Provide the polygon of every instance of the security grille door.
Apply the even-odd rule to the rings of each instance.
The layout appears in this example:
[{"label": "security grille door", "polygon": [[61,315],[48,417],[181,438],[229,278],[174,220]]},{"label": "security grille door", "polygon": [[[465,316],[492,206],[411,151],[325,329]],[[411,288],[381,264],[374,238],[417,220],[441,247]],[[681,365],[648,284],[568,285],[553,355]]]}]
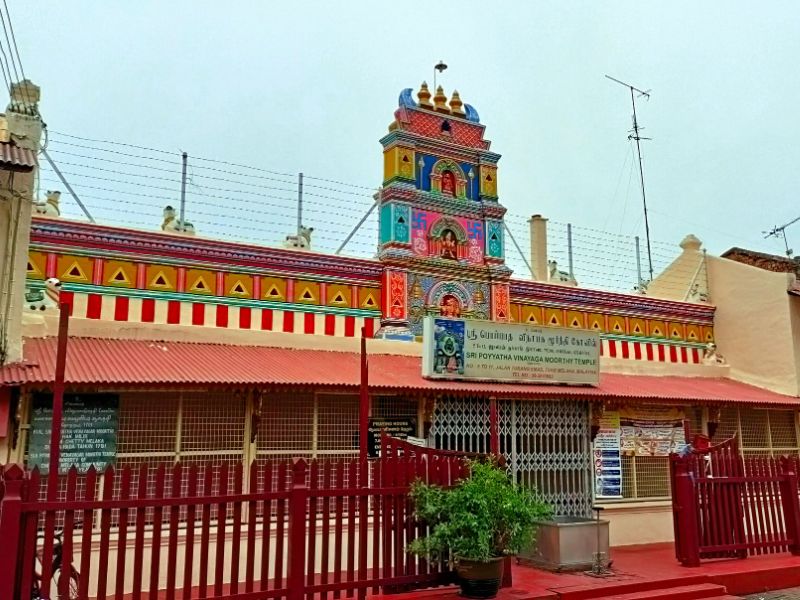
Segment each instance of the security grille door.
[{"label": "security grille door", "polygon": [[[500,449],[507,461],[510,473],[518,483],[535,488],[552,507],[556,515],[591,516],[591,458],[589,444],[589,430],[588,407],[585,403],[566,401],[498,401]],[[444,398],[437,400],[428,442],[440,449],[485,453],[489,451],[490,438],[489,425],[489,401],[485,399]]]}]

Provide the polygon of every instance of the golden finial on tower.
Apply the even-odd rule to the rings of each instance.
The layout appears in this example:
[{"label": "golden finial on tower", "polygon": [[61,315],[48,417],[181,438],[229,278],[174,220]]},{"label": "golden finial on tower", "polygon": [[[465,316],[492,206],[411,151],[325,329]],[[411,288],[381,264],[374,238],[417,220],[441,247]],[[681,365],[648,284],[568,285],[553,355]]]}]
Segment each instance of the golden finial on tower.
[{"label": "golden finial on tower", "polygon": [[436,92],[433,98],[434,108],[437,112],[450,113],[450,110],[447,106],[447,98],[441,85],[437,87]]},{"label": "golden finial on tower", "polygon": [[421,85],[420,89],[417,95],[419,102],[419,107],[424,108],[432,109],[433,105],[430,100],[431,94],[428,88],[427,82],[423,81]]},{"label": "golden finial on tower", "polygon": [[452,115],[460,117],[464,117],[467,115],[463,109],[463,103],[460,98],[458,91],[454,90],[449,104],[451,109]]}]

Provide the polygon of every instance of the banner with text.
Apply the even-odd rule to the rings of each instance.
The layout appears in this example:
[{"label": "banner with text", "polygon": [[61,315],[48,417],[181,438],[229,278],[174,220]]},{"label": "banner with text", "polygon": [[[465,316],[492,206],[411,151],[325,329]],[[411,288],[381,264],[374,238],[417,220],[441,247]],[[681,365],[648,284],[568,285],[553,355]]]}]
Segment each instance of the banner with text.
[{"label": "banner with text", "polygon": [[678,453],[682,451],[686,444],[684,425],[685,414],[682,408],[656,407],[639,406],[622,409],[619,414],[621,434],[621,450],[623,455],[642,456],[660,456],[665,457],[674,452]]},{"label": "banner with text", "polygon": [[433,378],[479,380],[524,383],[558,383],[578,385],[597,385],[599,381],[599,360],[600,342],[598,333],[584,330],[529,326],[483,321],[433,317],[425,317],[423,333],[423,377]]}]

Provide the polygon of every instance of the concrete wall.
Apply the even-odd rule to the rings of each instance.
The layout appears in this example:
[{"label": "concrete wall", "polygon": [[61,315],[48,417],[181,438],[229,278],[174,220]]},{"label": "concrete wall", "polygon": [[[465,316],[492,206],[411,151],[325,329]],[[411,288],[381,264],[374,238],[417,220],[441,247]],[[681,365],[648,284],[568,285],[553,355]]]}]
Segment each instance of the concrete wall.
[{"label": "concrete wall", "polygon": [[610,546],[619,546],[645,544],[674,541],[672,506],[670,501],[659,501],[655,502],[607,503],[601,517],[609,522]]},{"label": "concrete wall", "polygon": [[731,378],[789,395],[800,395],[800,299],[787,293],[795,281],[795,275],[766,271],[752,266],[718,257],[709,256],[700,250],[699,240],[690,236],[681,244],[683,251],[648,287],[647,296],[680,301],[700,301],[704,298],[716,307],[714,329],[717,348],[729,365]]},{"label": "concrete wall", "polygon": [[717,307],[715,319],[715,335],[718,349],[730,364],[733,378],[778,392],[793,395],[800,394],[799,378],[800,338],[800,310],[797,306],[797,299],[786,292],[794,282],[794,275],[766,271],[747,265],[716,257],[708,258],[709,285],[713,301]]}]

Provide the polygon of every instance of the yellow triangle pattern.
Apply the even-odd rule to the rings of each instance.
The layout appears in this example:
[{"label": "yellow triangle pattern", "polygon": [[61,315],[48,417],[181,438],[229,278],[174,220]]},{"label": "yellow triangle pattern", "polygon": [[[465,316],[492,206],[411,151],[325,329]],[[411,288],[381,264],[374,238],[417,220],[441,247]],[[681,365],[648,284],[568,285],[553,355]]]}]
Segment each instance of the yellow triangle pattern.
[{"label": "yellow triangle pattern", "polygon": [[229,292],[230,294],[243,295],[248,295],[247,291],[240,281],[237,281],[232,287]]},{"label": "yellow triangle pattern", "polygon": [[578,320],[577,318],[573,318],[572,322],[571,323],[571,327],[575,328],[579,328],[583,326],[582,325]]},{"label": "yellow triangle pattern", "polygon": [[119,267],[110,278],[109,281],[116,283],[130,283],[130,280],[125,272],[123,268]]},{"label": "yellow triangle pattern", "polygon": [[33,276],[43,277],[43,273],[39,269],[30,259],[27,263],[27,274]]},{"label": "yellow triangle pattern", "polygon": [[200,275],[190,289],[192,291],[197,291],[206,292],[210,290],[204,278]]},{"label": "yellow triangle pattern", "polygon": [[345,304],[348,302],[347,301],[343,296],[341,292],[338,292],[334,298],[330,301],[334,304]]},{"label": "yellow triangle pattern", "polygon": [[66,269],[62,277],[67,277],[75,279],[88,280],[87,276],[85,274],[81,268],[77,261],[74,261],[71,266]]},{"label": "yellow triangle pattern", "polygon": [[295,290],[295,300],[308,303],[319,303],[319,290],[316,286],[307,284],[303,282],[299,282],[296,286]]},{"label": "yellow triangle pattern", "polygon": [[266,297],[273,299],[283,299],[284,297],[283,295],[276,285],[272,285],[266,293]]},{"label": "yellow triangle pattern", "polygon": [[550,322],[549,320],[550,325],[558,325],[559,323],[559,322],[556,316],[554,314],[552,317],[551,315]]},{"label": "yellow triangle pattern", "polygon": [[158,271],[151,281],[150,286],[152,287],[170,289],[172,288],[167,277],[164,275],[163,271]]},{"label": "yellow triangle pattern", "polygon": [[368,296],[367,294],[361,304],[362,307],[371,308],[376,306],[376,302],[374,297],[372,293],[368,294]]}]

